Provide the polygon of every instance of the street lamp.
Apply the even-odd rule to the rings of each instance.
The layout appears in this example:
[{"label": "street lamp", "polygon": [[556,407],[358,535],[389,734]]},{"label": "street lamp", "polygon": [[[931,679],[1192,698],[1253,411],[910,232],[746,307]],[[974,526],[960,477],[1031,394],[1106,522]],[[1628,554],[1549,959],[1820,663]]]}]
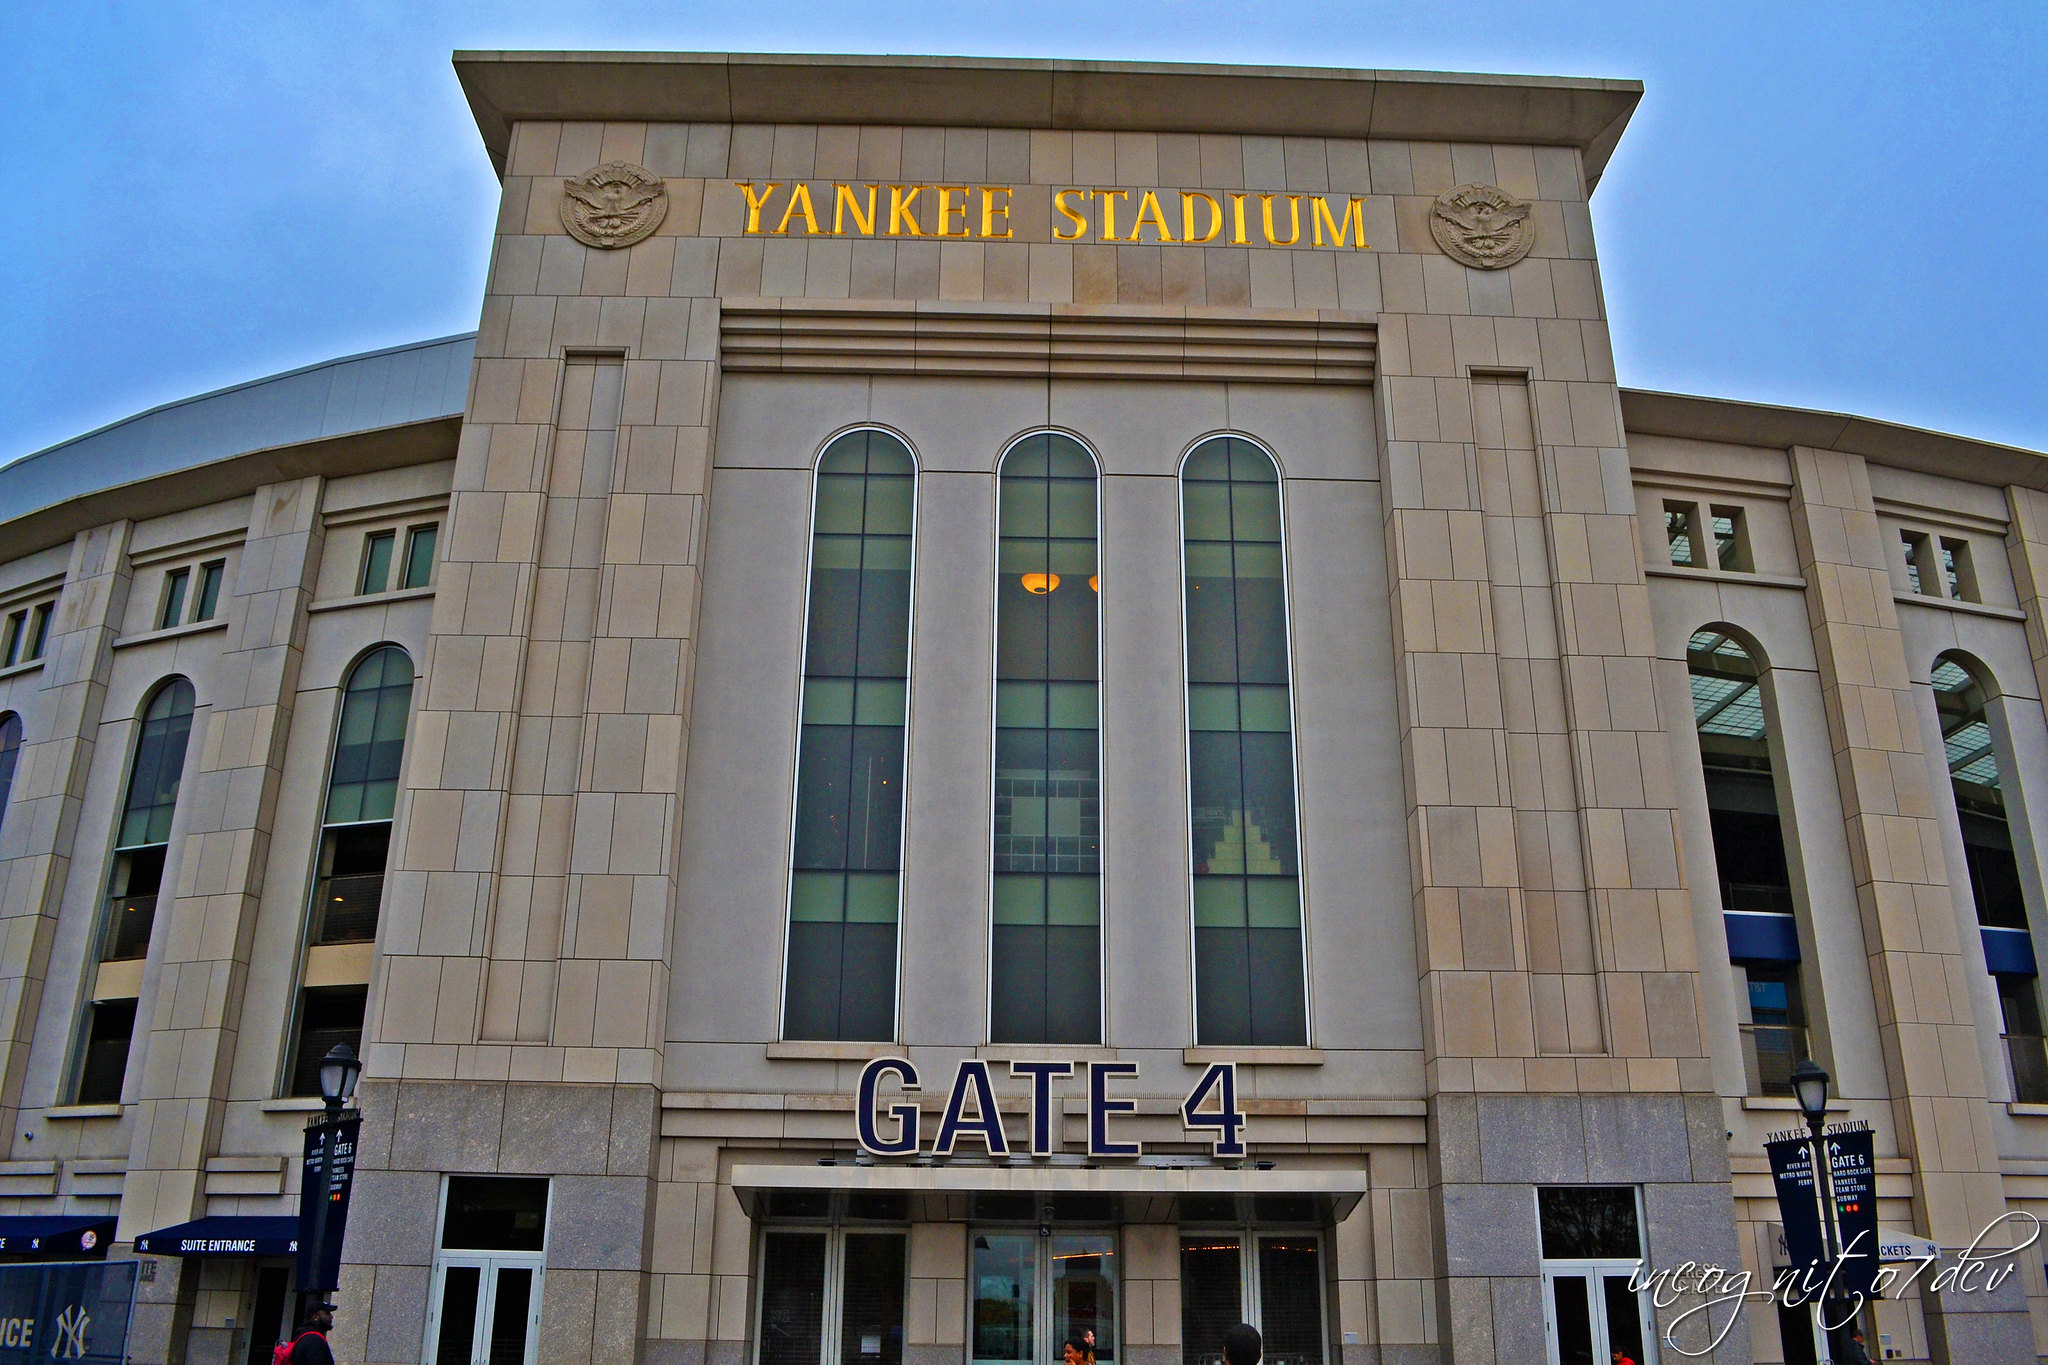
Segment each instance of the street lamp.
[{"label": "street lamp", "polygon": [[[1794,1068],[1789,1078],[1796,1101],[1808,1127],[1810,1163],[1816,1194],[1821,1206],[1826,1258],[1831,1279],[1841,1255],[1832,1176],[1832,1163],[1827,1157],[1823,1134],[1830,1081],[1829,1073],[1808,1057]],[[1831,1318],[1824,1299],[1822,1305],[1823,1327]]]},{"label": "street lamp", "polygon": [[313,1124],[321,1133],[321,1156],[311,1242],[312,1283],[300,1285],[301,1318],[312,1295],[323,1295],[339,1286],[328,1284],[326,1242],[329,1208],[334,1199],[333,1182],[336,1136],[341,1126],[343,1107],[352,1098],[361,1070],[361,1063],[348,1043],[338,1043],[324,1057],[317,1072],[324,1112]]}]

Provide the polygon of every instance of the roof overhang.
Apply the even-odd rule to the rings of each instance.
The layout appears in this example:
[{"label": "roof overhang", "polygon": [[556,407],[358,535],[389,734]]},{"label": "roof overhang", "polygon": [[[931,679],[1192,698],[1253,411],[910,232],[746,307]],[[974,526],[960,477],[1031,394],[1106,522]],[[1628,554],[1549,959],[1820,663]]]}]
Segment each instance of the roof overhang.
[{"label": "roof overhang", "polygon": [[2013,485],[2048,490],[2048,457],[2036,451],[1852,415],[1758,403],[1623,388],[1620,394],[1626,432],[1784,450],[1799,446],[1855,454],[1881,465],[1998,486]]},{"label": "roof overhang", "polygon": [[[830,1165],[736,1165],[731,1174],[734,1191],[751,1218],[777,1217],[779,1205],[801,1218],[808,1197],[842,1193],[902,1196],[904,1216],[915,1221],[960,1221],[990,1217],[992,1199],[1007,1209],[1027,1199],[1050,1214],[1026,1215],[1025,1222],[1057,1217],[1061,1206],[1080,1209],[1079,1220],[1093,1223],[1229,1221],[1244,1220],[1330,1225],[1343,1220],[1370,1190],[1366,1169],[1262,1169],[1253,1167],[1009,1165],[989,1164],[879,1165],[840,1162]],[[1215,1211],[1226,1206],[1236,1211],[1227,1217]]]},{"label": "roof overhang", "polygon": [[1644,90],[1633,80],[1312,68],[963,57],[690,53],[457,51],[452,60],[492,160],[502,175],[512,124],[525,120],[861,124],[1255,134],[1571,146],[1582,152],[1589,191],[1598,180]]}]

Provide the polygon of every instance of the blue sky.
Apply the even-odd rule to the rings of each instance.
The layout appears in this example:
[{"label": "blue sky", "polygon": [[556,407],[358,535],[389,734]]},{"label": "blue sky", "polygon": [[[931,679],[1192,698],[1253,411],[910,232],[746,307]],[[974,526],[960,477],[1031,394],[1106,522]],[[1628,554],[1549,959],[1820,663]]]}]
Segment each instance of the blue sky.
[{"label": "blue sky", "polygon": [[2045,317],[2048,313],[2048,3],[1701,4],[1443,0],[1204,4],[1141,0],[992,5],[800,0],[759,3],[302,3],[74,3],[0,6],[0,174],[0,462],[164,401],[338,355],[474,328],[497,188],[447,59],[455,47],[895,52],[1271,63],[1633,77],[1649,89],[1593,203],[1619,367],[1624,384],[1848,411],[2048,450]]}]

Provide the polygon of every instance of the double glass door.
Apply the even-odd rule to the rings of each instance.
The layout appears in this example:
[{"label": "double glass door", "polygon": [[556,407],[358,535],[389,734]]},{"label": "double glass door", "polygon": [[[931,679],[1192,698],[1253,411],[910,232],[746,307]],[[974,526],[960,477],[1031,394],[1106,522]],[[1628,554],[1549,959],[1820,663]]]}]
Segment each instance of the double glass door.
[{"label": "double glass door", "polygon": [[1647,1297],[1629,1289],[1630,1277],[1640,1262],[1546,1266],[1543,1273],[1549,1365],[1609,1365],[1617,1351],[1637,1365],[1653,1365],[1655,1334]]},{"label": "double glass door", "polygon": [[1043,1234],[1030,1229],[976,1231],[972,1240],[972,1365],[1058,1365],[1069,1337],[1093,1338],[1092,1356],[1098,1365],[1110,1365],[1118,1359],[1118,1250],[1115,1232],[1063,1231]]},{"label": "double glass door", "polygon": [[908,1235],[900,1230],[770,1229],[763,1234],[759,1318],[759,1365],[902,1365]]},{"label": "double glass door", "polygon": [[1182,1365],[1223,1365],[1223,1336],[1241,1321],[1259,1328],[1263,1339],[1265,1365],[1322,1365],[1324,1358],[1323,1268],[1320,1238],[1315,1232],[1255,1233],[1233,1229],[1210,1232],[1183,1232],[1181,1244]]},{"label": "double glass door", "polygon": [[431,1365],[533,1365],[536,1359],[543,1270],[539,1254],[467,1255],[442,1253],[436,1260],[434,1292],[427,1333],[432,1346]]}]

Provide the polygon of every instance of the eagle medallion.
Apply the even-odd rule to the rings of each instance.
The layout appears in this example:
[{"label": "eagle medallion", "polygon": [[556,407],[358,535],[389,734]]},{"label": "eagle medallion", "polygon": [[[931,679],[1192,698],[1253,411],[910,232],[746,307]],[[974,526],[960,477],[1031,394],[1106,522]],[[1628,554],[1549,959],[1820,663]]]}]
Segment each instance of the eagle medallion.
[{"label": "eagle medallion", "polygon": [[1486,270],[1506,269],[1524,258],[1536,242],[1531,203],[1516,198],[1491,185],[1472,182],[1437,196],[1430,217],[1430,228],[1437,243],[1447,256],[1469,267]]},{"label": "eagle medallion", "polygon": [[588,246],[606,249],[627,248],[655,233],[666,215],[667,199],[664,181],[644,168],[627,163],[613,162],[600,165],[580,176],[564,180],[560,216],[569,235]]}]

